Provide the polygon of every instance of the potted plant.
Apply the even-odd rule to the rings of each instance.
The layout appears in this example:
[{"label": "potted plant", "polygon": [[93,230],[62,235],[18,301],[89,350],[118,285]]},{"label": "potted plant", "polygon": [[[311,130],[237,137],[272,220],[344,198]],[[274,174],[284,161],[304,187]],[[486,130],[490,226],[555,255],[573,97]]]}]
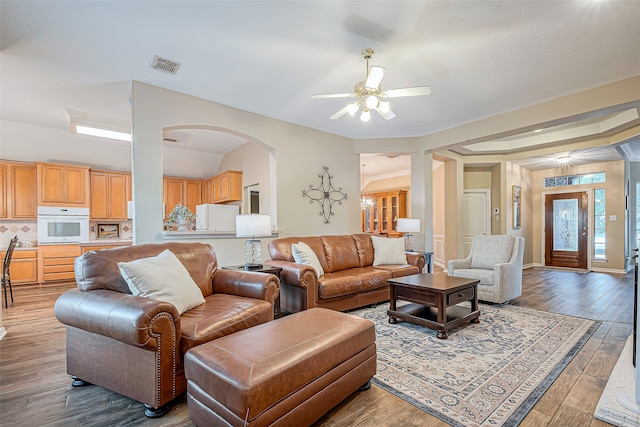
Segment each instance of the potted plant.
[{"label": "potted plant", "polygon": [[[178,203],[170,213],[169,216],[170,221],[178,225],[177,231],[188,231],[192,228],[190,227],[196,216],[191,212],[189,208],[179,203]],[[187,226],[189,223],[189,227]]]}]

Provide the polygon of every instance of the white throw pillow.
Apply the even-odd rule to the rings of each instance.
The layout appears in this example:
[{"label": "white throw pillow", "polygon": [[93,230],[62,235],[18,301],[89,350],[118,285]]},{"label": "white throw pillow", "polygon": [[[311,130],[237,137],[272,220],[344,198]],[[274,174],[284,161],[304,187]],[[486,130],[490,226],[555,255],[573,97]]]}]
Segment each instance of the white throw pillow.
[{"label": "white throw pillow", "polygon": [[375,236],[371,236],[372,241],[374,248],[374,257],[373,266],[382,265],[388,265],[407,264],[407,260],[405,251],[404,240],[403,238],[387,238]]},{"label": "white throw pillow", "polygon": [[155,257],[144,258],[128,262],[118,262],[118,266],[133,295],[148,297],[173,304],[178,310],[180,314],[205,302],[202,292],[190,275],[188,271],[174,253],[167,249]]},{"label": "white throw pillow", "polygon": [[297,243],[299,244],[292,244],[292,254],[295,262],[299,264],[308,265],[312,267],[316,270],[317,276],[320,277],[324,275],[324,271],[317,256],[313,250],[306,244],[302,242]]}]

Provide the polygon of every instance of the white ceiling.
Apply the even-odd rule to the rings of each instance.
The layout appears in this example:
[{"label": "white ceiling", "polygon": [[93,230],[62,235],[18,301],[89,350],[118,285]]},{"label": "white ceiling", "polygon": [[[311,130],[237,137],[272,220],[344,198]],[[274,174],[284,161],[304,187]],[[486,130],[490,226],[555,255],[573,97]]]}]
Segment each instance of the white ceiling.
[{"label": "white ceiling", "polygon": [[[421,136],[640,74],[640,0],[517,1],[163,1],[1,1],[0,59],[2,96],[0,114],[2,119],[64,129],[68,128],[67,108],[122,119],[129,119],[129,81],[137,80],[304,126],[356,139],[369,138]],[[347,115],[332,121],[327,118],[347,104],[344,99],[309,99],[310,94],[351,91],[355,83],[364,79],[366,70],[360,52],[370,46],[376,52],[370,64],[387,67],[382,89],[430,84],[431,96],[393,99],[390,106],[398,117],[386,122],[375,113],[368,124]],[[182,64],[176,76],[150,68],[155,54]],[[244,141],[230,139],[227,148]]]}]

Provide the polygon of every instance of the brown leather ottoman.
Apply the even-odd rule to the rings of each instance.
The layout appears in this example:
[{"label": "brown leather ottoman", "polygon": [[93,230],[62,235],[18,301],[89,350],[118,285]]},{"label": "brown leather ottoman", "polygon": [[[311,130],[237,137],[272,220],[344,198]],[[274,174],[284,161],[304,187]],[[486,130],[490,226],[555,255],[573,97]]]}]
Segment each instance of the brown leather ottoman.
[{"label": "brown leather ottoman", "polygon": [[184,365],[187,382],[187,400],[190,419],[200,426],[303,426],[311,424],[360,387],[368,388],[370,380],[376,372],[375,328],[371,321],[348,314],[321,308],[313,308],[235,333],[196,347],[187,352]]}]

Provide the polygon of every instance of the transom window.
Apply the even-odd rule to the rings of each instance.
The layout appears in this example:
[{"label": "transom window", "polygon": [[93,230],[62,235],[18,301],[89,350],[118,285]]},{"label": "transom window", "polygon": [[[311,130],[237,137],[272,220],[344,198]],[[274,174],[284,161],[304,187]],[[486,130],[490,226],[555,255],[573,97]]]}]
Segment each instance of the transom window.
[{"label": "transom window", "polygon": [[600,183],[604,183],[606,178],[604,171],[599,173],[579,174],[544,178],[544,187],[547,188],[552,187],[567,186],[587,184]]}]

